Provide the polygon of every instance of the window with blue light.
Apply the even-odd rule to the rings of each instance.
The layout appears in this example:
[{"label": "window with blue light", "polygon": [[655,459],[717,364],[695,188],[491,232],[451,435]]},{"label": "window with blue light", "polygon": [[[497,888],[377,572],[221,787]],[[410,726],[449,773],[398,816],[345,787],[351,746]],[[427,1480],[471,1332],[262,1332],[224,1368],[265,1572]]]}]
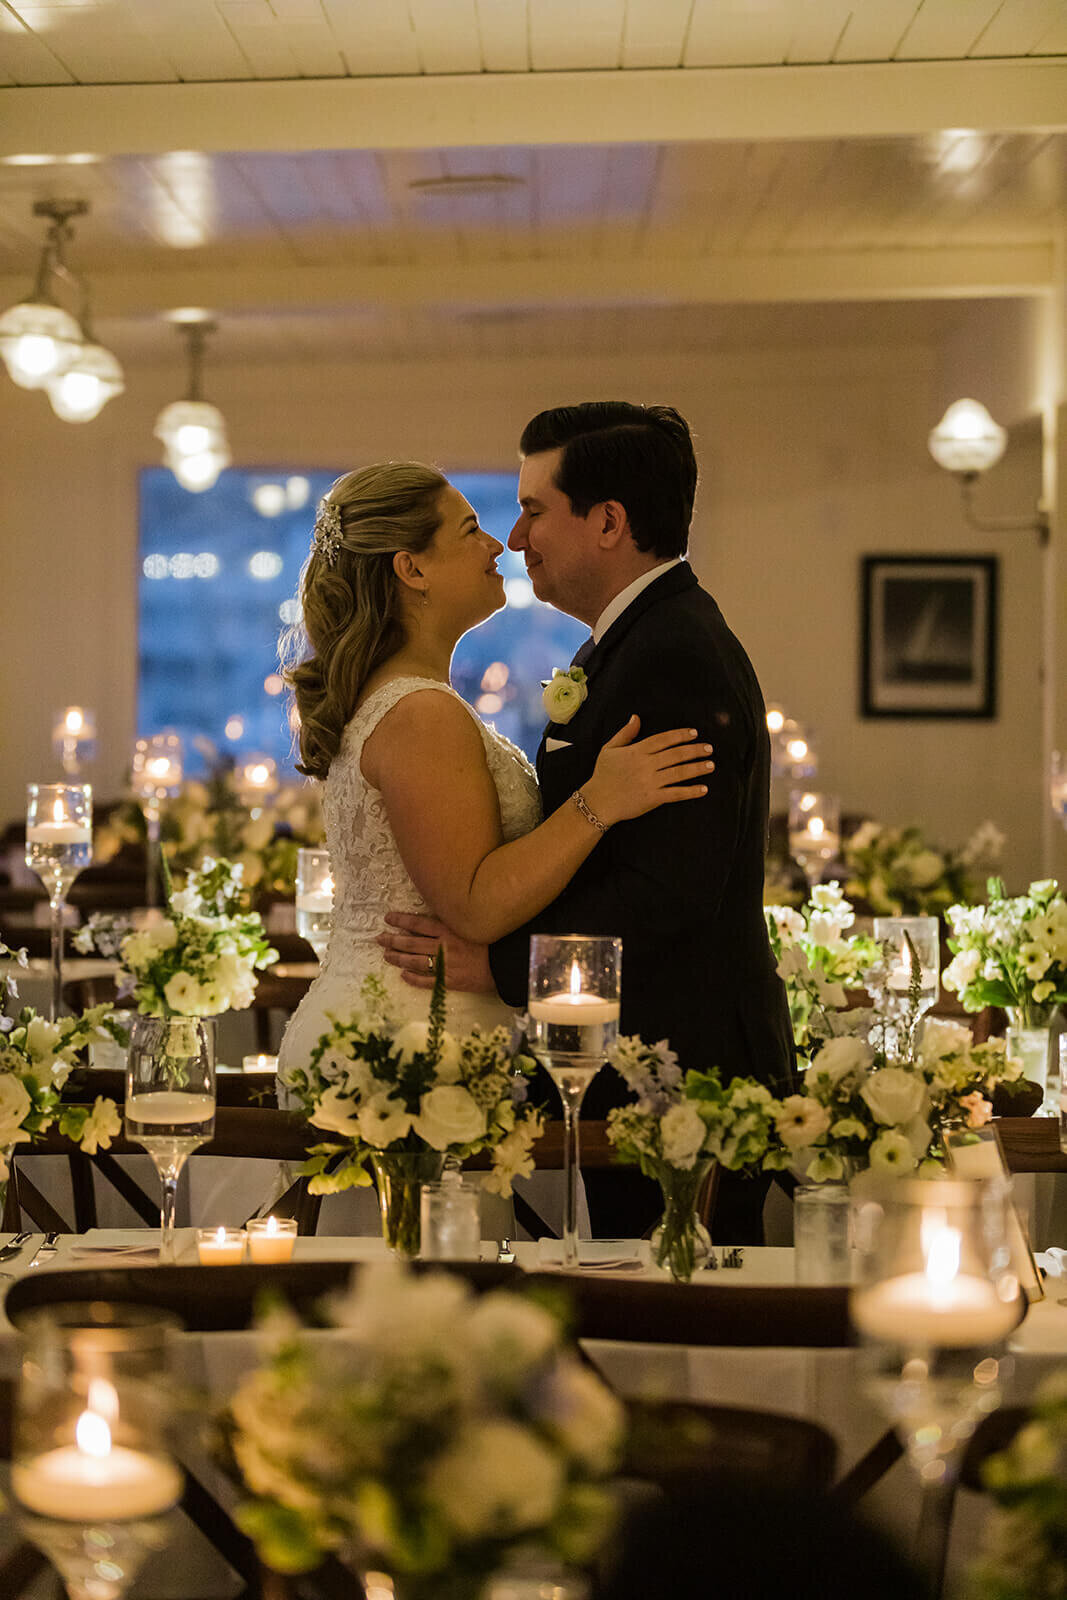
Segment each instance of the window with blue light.
[{"label": "window with blue light", "polygon": [[[273,757],[282,774],[293,776],[295,755],[288,723],[288,700],[278,666],[278,637],[299,614],[296,585],[308,550],[315,505],[339,474],[330,472],[226,470],[211,490],[196,494],[183,490],[168,468],[144,468],[140,482],[140,582],[138,733],[144,737],[171,727],[183,737],[188,771],[204,770],[213,749],[234,757],[255,752]],[[453,684],[485,718],[533,757],[544,723],[540,684],[556,666],[565,666],[589,631],[584,625],[535,599],[520,555],[506,550],[497,563],[505,578],[508,605],[460,641],[453,660]],[[499,473],[459,473],[449,478],[477,511],[483,527],[504,543],[516,517],[516,477]]]}]

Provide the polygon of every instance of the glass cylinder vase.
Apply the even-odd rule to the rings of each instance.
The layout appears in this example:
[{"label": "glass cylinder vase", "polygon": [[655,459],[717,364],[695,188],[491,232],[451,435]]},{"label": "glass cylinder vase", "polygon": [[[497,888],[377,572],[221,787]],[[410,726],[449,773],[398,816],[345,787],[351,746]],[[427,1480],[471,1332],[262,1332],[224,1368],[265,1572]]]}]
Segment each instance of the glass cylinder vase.
[{"label": "glass cylinder vase", "polygon": [[662,1163],[655,1172],[663,1194],[664,1209],[662,1220],[651,1236],[652,1255],[656,1265],[665,1268],[676,1282],[689,1283],[694,1271],[706,1265],[712,1255],[712,1238],[698,1215],[698,1200],[714,1165],[713,1158],[707,1157],[695,1161],[688,1171]]},{"label": "glass cylinder vase", "polygon": [[420,1151],[383,1151],[373,1153],[370,1158],[375,1177],[380,1207],[383,1239],[394,1254],[407,1259],[418,1257],[421,1241],[420,1212],[422,1183],[437,1183],[443,1174],[445,1157],[443,1153],[428,1148]]},{"label": "glass cylinder vase", "polygon": [[1050,1070],[1051,1033],[1052,1009],[1032,1006],[1026,1009],[1013,1007],[1008,1011],[1009,1023],[1006,1033],[1007,1053],[1023,1062],[1023,1077],[1042,1088],[1043,1100],[1035,1114],[1039,1116],[1059,1116],[1058,1086]]}]

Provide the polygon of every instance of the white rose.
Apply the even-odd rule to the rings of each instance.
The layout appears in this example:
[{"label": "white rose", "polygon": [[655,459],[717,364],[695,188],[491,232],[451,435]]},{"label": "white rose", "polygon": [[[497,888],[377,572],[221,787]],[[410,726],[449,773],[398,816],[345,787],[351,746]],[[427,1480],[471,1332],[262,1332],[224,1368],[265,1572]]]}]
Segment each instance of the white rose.
[{"label": "white rose", "polygon": [[[430,1027],[427,1021],[412,1021],[402,1026],[394,1035],[393,1048],[401,1064],[408,1066],[416,1054],[425,1053],[428,1044]],[[443,1084],[452,1084],[458,1081],[460,1073],[460,1057],[458,1045],[451,1034],[444,1030],[440,1043],[440,1054],[436,1072],[437,1081]]]},{"label": "white rose", "polygon": [[891,1128],[911,1121],[924,1107],[926,1095],[924,1082],[918,1074],[905,1068],[888,1066],[873,1072],[859,1092],[878,1122]]},{"label": "white rose", "polygon": [[153,952],[161,952],[172,948],[176,945],[178,937],[175,923],[167,918],[159,923],[145,930],[141,936],[149,949]]},{"label": "white rose", "polygon": [[910,1141],[904,1133],[895,1129],[887,1129],[873,1141],[870,1150],[870,1169],[872,1173],[890,1174],[897,1175],[913,1171],[917,1163]]},{"label": "white rose", "polygon": [[965,1025],[945,1019],[927,1018],[923,1028],[919,1055],[924,1065],[935,1063],[955,1054],[968,1054],[973,1040],[971,1029]]},{"label": "white rose", "polygon": [[776,1129],[787,1148],[795,1150],[810,1146],[828,1130],[832,1119],[828,1110],[813,1098],[795,1094],[785,1098],[775,1116]]},{"label": "white rose", "polygon": [[914,888],[925,888],[935,883],[942,875],[945,865],[943,857],[933,850],[923,849],[908,857],[901,863],[902,874]]},{"label": "white rose", "polygon": [[425,1495],[462,1539],[473,1540],[488,1535],[498,1537],[545,1526],[554,1515],[563,1487],[563,1462],[528,1429],[510,1420],[491,1420],[462,1428],[451,1448],[436,1460],[425,1482]]},{"label": "white rose", "polygon": [[833,1085],[852,1073],[864,1071],[869,1065],[872,1058],[869,1046],[861,1039],[850,1036],[840,1036],[826,1041],[813,1062],[811,1072],[826,1079]]},{"label": "white rose", "polygon": [[472,1310],[467,1326],[466,1337],[479,1370],[489,1382],[504,1382],[511,1388],[524,1381],[527,1369],[542,1361],[555,1346],[559,1336],[559,1327],[555,1319],[544,1309],[513,1294],[494,1291],[479,1298]]},{"label": "white rose", "polygon": [[834,911],[813,912],[810,919],[809,933],[812,940],[820,946],[829,947],[841,944],[843,940],[843,931]]},{"label": "white rose", "polygon": [[214,1009],[210,1004],[211,995],[187,972],[179,971],[170,978],[164,988],[164,997],[171,1010],[176,1014],[185,1016],[208,1015],[214,1014]]},{"label": "white rose", "polygon": [[486,1114],[465,1088],[457,1085],[444,1084],[430,1090],[422,1097],[419,1114],[413,1121],[414,1130],[432,1149],[443,1150],[449,1146],[469,1144],[484,1136],[487,1128]]},{"label": "white rose", "polygon": [[379,1093],[371,1098],[362,1109],[359,1116],[359,1134],[365,1142],[377,1148],[384,1148],[396,1140],[404,1137],[414,1124],[414,1119],[401,1102],[385,1093]]},{"label": "white rose", "polygon": [[542,697],[544,710],[550,721],[558,725],[565,724],[571,720],[587,697],[588,691],[585,672],[579,668],[566,671],[556,668],[550,681],[544,687]]},{"label": "white rose", "polygon": [[691,1103],[683,1102],[670,1108],[663,1116],[661,1122],[661,1133],[664,1158],[670,1165],[686,1170],[692,1168],[706,1138],[707,1128],[696,1109]]},{"label": "white rose", "polygon": [[310,1114],[310,1121],[317,1127],[352,1138],[358,1137],[360,1133],[360,1117],[354,1102],[342,1096],[339,1088],[331,1087],[326,1090]]},{"label": "white rose", "polygon": [[18,1142],[23,1121],[31,1107],[30,1097],[24,1085],[15,1076],[3,1075],[0,1079],[0,1147],[5,1149]]},{"label": "white rose", "polygon": [[568,1452],[594,1474],[608,1473],[616,1462],[624,1424],[624,1413],[621,1404],[594,1372],[571,1357],[561,1359],[537,1395],[537,1411],[539,1419],[547,1423]]}]

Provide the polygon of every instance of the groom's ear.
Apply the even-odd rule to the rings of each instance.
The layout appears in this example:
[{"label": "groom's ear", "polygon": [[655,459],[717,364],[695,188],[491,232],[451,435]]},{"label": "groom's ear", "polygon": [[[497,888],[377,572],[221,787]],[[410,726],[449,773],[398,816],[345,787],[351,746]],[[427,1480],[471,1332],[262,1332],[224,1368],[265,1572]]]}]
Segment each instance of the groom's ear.
[{"label": "groom's ear", "polygon": [[625,508],[620,502],[610,500],[601,503],[592,509],[599,522],[598,543],[601,549],[616,549],[630,534],[628,515]]},{"label": "groom's ear", "polygon": [[394,572],[402,584],[411,589],[421,592],[426,589],[426,581],[424,576],[410,552],[402,550],[394,553],[392,563]]}]

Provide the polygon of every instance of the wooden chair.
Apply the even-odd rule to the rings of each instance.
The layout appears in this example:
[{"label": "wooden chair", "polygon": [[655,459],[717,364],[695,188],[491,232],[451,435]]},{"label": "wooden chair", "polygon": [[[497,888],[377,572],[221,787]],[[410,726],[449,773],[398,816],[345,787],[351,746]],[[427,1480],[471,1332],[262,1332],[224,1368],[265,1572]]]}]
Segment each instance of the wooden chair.
[{"label": "wooden chair", "polygon": [[1067,1172],[1067,1154],[1061,1149],[1058,1120],[1050,1117],[1005,1117],[996,1118],[995,1123],[1009,1168],[1014,1173]]},{"label": "wooden chair", "polygon": [[[36,1142],[15,1147],[3,1216],[3,1228],[14,1231],[24,1226],[24,1216],[43,1229],[80,1233],[97,1225],[93,1171],[98,1172],[150,1227],[159,1223],[159,1201],[146,1195],[114,1158],[122,1155],[143,1154],[142,1146],[119,1135],[108,1149],[89,1157],[54,1129]],[[191,1157],[200,1154],[253,1159],[302,1162],[319,1135],[299,1118],[275,1108],[219,1106],[216,1111],[214,1138]],[[67,1221],[21,1170],[20,1159],[26,1156],[62,1156],[70,1163],[74,1224]],[[296,1217],[299,1233],[314,1233],[321,1201],[307,1192],[307,1180],[301,1177],[272,1206],[275,1215]]]},{"label": "wooden chair", "polygon": [[307,992],[318,970],[317,963],[308,961],[292,964],[277,963],[259,974],[252,1004],[257,1052],[274,1053],[272,1014],[280,1011],[287,1020],[296,1009]]},{"label": "wooden chair", "polygon": [[689,1487],[697,1480],[731,1473],[753,1480],[772,1480],[816,1493],[828,1493],[833,1481],[837,1455],[836,1440],[819,1424],[797,1417],[736,1407],[683,1402],[628,1400],[626,1404],[629,1428],[622,1475],[653,1483],[668,1493]]}]

